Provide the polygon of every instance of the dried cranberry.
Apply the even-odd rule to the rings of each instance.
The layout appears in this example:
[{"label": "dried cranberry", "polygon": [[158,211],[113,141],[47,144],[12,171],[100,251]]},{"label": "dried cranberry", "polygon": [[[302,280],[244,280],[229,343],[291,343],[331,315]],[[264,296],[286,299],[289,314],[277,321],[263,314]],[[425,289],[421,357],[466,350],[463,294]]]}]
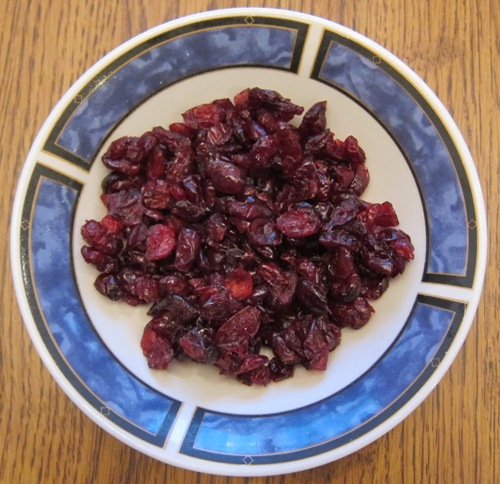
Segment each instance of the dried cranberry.
[{"label": "dried cranberry", "polygon": [[115,234],[109,232],[106,226],[99,222],[94,220],[86,221],[81,229],[81,233],[84,240],[93,248],[104,254],[113,256],[118,254],[123,249],[123,243],[121,239],[117,238]]},{"label": "dried cranberry", "polygon": [[305,137],[309,137],[314,136],[320,134],[324,132],[326,128],[326,101],[321,101],[316,103],[305,113],[299,128],[299,132]]},{"label": "dried cranberry", "polygon": [[226,194],[238,195],[243,193],[245,189],[245,179],[243,175],[242,169],[228,162],[220,160],[213,160],[208,166],[207,173],[214,187],[219,191]]},{"label": "dried cranberry", "polygon": [[303,351],[305,359],[304,364],[306,368],[321,371],[327,370],[328,356],[331,350],[335,348],[340,342],[340,332],[335,325],[328,325],[324,320],[318,319],[313,319],[310,323],[305,337],[303,343]]},{"label": "dried cranberry", "polygon": [[358,297],[361,290],[361,278],[356,267],[355,261],[350,251],[342,246],[333,256],[327,259],[327,272],[330,284],[330,296],[334,301],[347,302],[351,301]]},{"label": "dried cranberry", "polygon": [[275,222],[270,218],[259,218],[252,221],[249,226],[248,234],[248,238],[251,243],[256,246],[276,246],[282,244],[282,236]]},{"label": "dried cranberry", "polygon": [[270,360],[268,367],[270,371],[270,376],[271,380],[277,382],[292,377],[294,373],[294,365],[289,365],[285,363],[280,359],[275,357]]},{"label": "dried cranberry", "polygon": [[201,235],[196,228],[186,227],[181,229],[176,242],[176,252],[174,266],[178,271],[185,272],[189,271],[197,258],[200,250],[201,240]]},{"label": "dried cranberry", "polygon": [[239,299],[245,299],[253,294],[253,282],[252,275],[247,271],[243,269],[239,268],[232,271],[228,274],[226,278],[224,283],[226,287],[230,292],[234,298]]},{"label": "dried cranberry", "polygon": [[132,296],[131,301],[135,301],[135,304],[140,303],[152,303],[158,298],[159,294],[157,281],[151,276],[139,270],[127,268],[123,268],[117,275],[120,286],[128,296]]},{"label": "dried cranberry", "polygon": [[151,153],[148,158],[146,169],[147,178],[151,180],[163,180],[165,175],[167,162],[164,149],[161,145],[156,145]]},{"label": "dried cranberry", "polygon": [[295,196],[298,201],[304,201],[313,199],[318,193],[320,186],[319,179],[316,166],[312,160],[305,160],[302,164],[294,173],[293,177],[290,179],[295,189]]},{"label": "dried cranberry", "polygon": [[337,227],[329,231],[322,233],[318,240],[321,245],[326,249],[330,251],[335,251],[340,248],[345,248],[352,251],[356,251],[359,250],[361,242],[355,235],[341,228]]},{"label": "dried cranberry", "polygon": [[182,114],[183,119],[186,126],[195,130],[206,128],[209,128],[225,120],[225,114],[226,110],[219,104],[215,103],[207,103],[195,107],[188,110]]},{"label": "dried cranberry", "polygon": [[219,286],[212,286],[208,297],[204,298],[200,298],[200,316],[204,319],[211,321],[216,325],[226,320],[242,308],[242,303],[231,294],[225,287]]},{"label": "dried cranberry", "polygon": [[289,121],[296,115],[302,114],[303,108],[293,103],[288,99],[284,98],[280,93],[272,90],[256,88],[253,88],[248,91],[248,104],[253,108],[262,106],[274,114],[278,118],[283,121]]},{"label": "dried cranberry", "polygon": [[95,286],[98,291],[105,296],[112,300],[117,300],[121,299],[124,295],[116,276],[112,274],[102,273],[96,278],[95,282]]},{"label": "dried cranberry", "polygon": [[298,275],[293,271],[285,272],[286,282],[282,283],[274,283],[270,288],[268,292],[267,302],[269,310],[274,311],[284,311],[288,309],[292,306],[298,282]]},{"label": "dried cranberry", "polygon": [[262,367],[268,363],[269,359],[267,356],[258,354],[248,354],[243,358],[239,367],[235,373],[237,375],[247,374],[253,372],[258,369]]},{"label": "dried cranberry", "polygon": [[179,295],[183,296],[188,295],[190,291],[189,286],[187,280],[183,276],[176,274],[170,274],[162,277],[158,280],[160,295],[168,294]]},{"label": "dried cranberry", "polygon": [[409,236],[401,230],[389,227],[379,231],[378,230],[377,237],[387,243],[394,252],[400,257],[408,261],[414,259],[414,247],[411,241]]},{"label": "dried cranberry", "polygon": [[108,215],[104,216],[102,220],[101,219],[101,224],[104,228],[108,234],[115,236],[121,236],[121,233],[123,229],[123,225],[115,218],[108,214]]},{"label": "dried cranberry", "polygon": [[254,307],[246,306],[235,314],[219,327],[215,336],[215,342],[220,351],[224,353],[234,353],[242,357],[248,354],[248,346],[251,338],[257,334],[260,324],[260,311]]},{"label": "dried cranberry", "polygon": [[362,278],[360,296],[370,300],[375,300],[381,297],[384,292],[388,289],[389,284],[389,280],[388,276],[374,276]]},{"label": "dried cranberry", "polygon": [[332,317],[336,322],[339,327],[348,326],[354,329],[359,329],[367,323],[371,316],[374,310],[365,298],[359,297],[349,303],[334,303],[330,305]]},{"label": "dried cranberry", "polygon": [[170,255],[174,251],[176,244],[176,236],[175,231],[170,225],[157,224],[150,227],[148,230],[146,241],[146,258],[151,261],[155,261],[163,259]]},{"label": "dried cranberry", "polygon": [[271,380],[271,373],[269,367],[264,364],[268,361],[266,356],[266,360],[259,359],[262,365],[250,371],[243,373],[238,374],[237,377],[238,381],[249,386],[253,384],[261,385],[266,386]]},{"label": "dried cranberry", "polygon": [[142,193],[144,207],[145,206],[152,209],[163,209],[167,208],[170,198],[170,188],[166,181],[161,179],[157,179],[153,180],[150,180],[145,183],[142,188]]},{"label": "dried cranberry", "polygon": [[271,167],[274,159],[278,152],[278,147],[276,141],[272,136],[268,135],[264,135],[257,140],[253,145],[250,151],[250,159],[252,162],[252,166],[256,169],[267,169]]},{"label": "dried cranberry", "polygon": [[121,266],[120,259],[117,257],[106,254],[96,249],[84,245],[81,249],[82,256],[86,262],[95,266],[99,272],[108,273],[113,273],[118,272]]},{"label": "dried cranberry", "polygon": [[138,173],[141,167],[140,164],[147,153],[146,147],[143,139],[136,137],[123,137],[112,142],[106,153],[103,155],[102,160],[106,167],[114,171],[122,173],[126,175],[134,175]]},{"label": "dried cranberry", "polygon": [[250,221],[259,218],[272,217],[272,212],[266,204],[259,200],[251,196],[247,196],[240,200],[232,197],[225,197],[221,200],[222,204],[221,209],[228,215]]},{"label": "dried cranberry", "polygon": [[156,369],[167,369],[170,363],[174,358],[174,352],[168,339],[159,335],[151,326],[147,325],[145,328],[141,341],[141,348],[148,362],[148,367]]},{"label": "dried cranberry", "polygon": [[179,343],[186,355],[193,360],[200,363],[209,364],[214,364],[217,360],[219,356],[219,352],[213,338],[214,334],[214,329],[197,326],[179,339]]},{"label": "dried cranberry", "polygon": [[322,284],[318,284],[306,279],[303,279],[299,281],[296,292],[299,300],[304,307],[311,311],[311,313],[320,315],[328,312],[328,296],[326,287]]},{"label": "dried cranberry", "polygon": [[301,208],[293,208],[278,217],[276,222],[279,229],[282,233],[288,237],[295,238],[301,238],[313,235],[319,232],[321,228],[320,220],[311,207]]},{"label": "dried cranberry", "polygon": [[183,325],[196,319],[199,315],[197,307],[188,299],[179,295],[168,295],[161,299],[157,299],[148,312],[148,315],[155,317],[160,316],[167,317],[178,322]]},{"label": "dried cranberry", "polygon": [[115,193],[103,194],[102,199],[108,211],[108,213],[121,222],[124,226],[132,226],[141,223],[144,211],[144,207],[142,203],[142,198],[140,189],[134,187],[127,190],[123,190]]},{"label": "dried cranberry", "polygon": [[287,179],[292,179],[297,169],[302,165],[303,159],[303,151],[298,133],[293,127],[287,125],[282,127],[275,133],[274,137],[276,141],[276,145],[278,150],[278,166],[280,167],[282,175]]},{"label": "dried cranberry", "polygon": [[369,231],[373,230],[376,227],[391,227],[399,224],[397,216],[391,203],[389,202],[385,202],[381,204],[375,203],[369,205],[364,211],[359,214],[358,219],[364,223]]}]

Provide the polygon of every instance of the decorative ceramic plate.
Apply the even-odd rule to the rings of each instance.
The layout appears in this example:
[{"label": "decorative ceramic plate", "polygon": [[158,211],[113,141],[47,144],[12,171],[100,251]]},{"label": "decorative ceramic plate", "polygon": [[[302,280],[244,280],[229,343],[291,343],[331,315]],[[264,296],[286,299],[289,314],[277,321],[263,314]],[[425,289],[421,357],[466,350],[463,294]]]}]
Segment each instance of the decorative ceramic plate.
[{"label": "decorative ceramic plate", "polygon": [[[486,255],[485,209],[474,164],[457,127],[435,95],[407,66],[375,43],[352,31],[328,21],[294,12],[266,9],[230,9],[191,16],[159,26],[120,46],[85,73],[55,107],[32,146],[20,180],[12,218],[12,263],[19,304],[31,337],[49,371],[72,400],[101,427],[130,446],[161,461],[201,472],[240,476],[280,474],[318,466],[359,450],[390,430],[416,408],[440,380],[459,351],[473,320],[483,283]],[[354,134],[365,151],[372,180],[362,198],[374,202],[391,201],[397,210],[401,228],[412,237],[416,256],[403,275],[395,279],[383,297],[374,303],[375,312],[369,324],[360,331],[344,330],[342,344],[331,355],[326,372],[298,370],[293,378],[264,387],[248,387],[219,374],[215,368],[193,363],[173,363],[167,372],[150,370],[139,346],[148,310],[111,302],[93,289],[96,271],[82,261],[80,227],[86,219],[105,215],[98,196],[105,167],[98,161],[111,140],[123,135],[139,135],[157,125],[167,126],[192,106],[233,95],[253,85],[275,90],[305,108],[320,100],[328,100],[328,125],[340,140]]]}]

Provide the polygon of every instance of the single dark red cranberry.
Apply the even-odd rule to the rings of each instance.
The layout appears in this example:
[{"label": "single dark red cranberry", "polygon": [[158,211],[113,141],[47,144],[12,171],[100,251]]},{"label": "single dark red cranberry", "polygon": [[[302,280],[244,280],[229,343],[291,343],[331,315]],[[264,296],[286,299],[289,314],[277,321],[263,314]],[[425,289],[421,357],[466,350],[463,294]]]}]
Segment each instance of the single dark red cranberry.
[{"label": "single dark red cranberry", "polygon": [[147,234],[146,243],[146,258],[151,261],[155,261],[163,259],[170,255],[174,251],[176,243],[176,237],[175,230],[170,225],[156,224],[150,227]]},{"label": "single dark red cranberry", "polygon": [[253,280],[252,276],[249,272],[241,268],[232,270],[225,279],[224,283],[226,287],[230,292],[234,298],[239,299],[245,299],[249,297],[253,294]]}]

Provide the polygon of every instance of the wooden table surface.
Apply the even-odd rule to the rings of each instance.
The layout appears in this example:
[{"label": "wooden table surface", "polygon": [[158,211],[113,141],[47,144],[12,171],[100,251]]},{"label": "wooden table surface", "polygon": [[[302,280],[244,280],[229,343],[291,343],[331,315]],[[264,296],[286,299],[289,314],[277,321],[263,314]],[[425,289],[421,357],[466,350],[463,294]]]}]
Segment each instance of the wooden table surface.
[{"label": "wooden table surface", "polygon": [[[500,35],[500,11],[496,0],[351,0],[308,0],[270,1],[192,0],[182,1],[75,0],[69,1],[3,0],[0,21],[0,160],[3,180],[0,195],[1,278],[0,395],[0,483],[176,483],[220,484],[228,482],[257,484],[341,482],[434,483],[500,483],[500,323],[498,246],[500,197],[499,173],[500,107],[499,85]],[[411,66],[431,87],[451,113],[470,148],[480,176],[489,214],[489,268],[478,314],[462,350],[441,383],[415,412],[385,436],[353,455],[312,470],[265,478],[228,478],[197,473],[162,464],[125,446],[91,421],[66,396],[46,371],[25,330],[12,287],[9,254],[9,225],[12,202],[21,169],[33,139],[56,102],[87,68],[120,43],[147,29],[177,17],[201,11],[236,6],[261,6],[286,8],[322,16],[356,30],[378,42]]]}]

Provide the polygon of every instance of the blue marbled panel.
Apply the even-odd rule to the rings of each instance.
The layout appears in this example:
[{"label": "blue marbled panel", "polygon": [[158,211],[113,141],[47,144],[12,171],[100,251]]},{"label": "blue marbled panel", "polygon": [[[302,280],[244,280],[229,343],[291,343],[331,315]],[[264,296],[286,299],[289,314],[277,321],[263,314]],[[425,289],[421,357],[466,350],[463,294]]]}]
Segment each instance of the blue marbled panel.
[{"label": "blue marbled panel", "polygon": [[[150,440],[154,441],[154,436],[160,432],[165,440],[165,422],[172,417],[167,415],[178,407],[178,403],[151,389],[132,376],[110,353],[94,330],[82,306],[72,268],[70,235],[72,231],[72,217],[78,194],[75,190],[42,176],[39,182],[31,226],[31,252],[33,277],[37,292],[38,303],[45,320],[46,328],[39,328],[42,333],[46,332],[55,344],[53,357],[62,368],[68,378],[73,378],[72,384],[87,389],[101,404],[97,408],[105,414],[116,414],[138,428],[153,436]],[[155,442],[160,446],[164,442]]]},{"label": "blue marbled panel", "polygon": [[60,134],[56,144],[89,163],[95,156],[102,142],[117,123],[148,98],[171,84],[196,74],[219,68],[237,66],[266,66],[288,70],[291,66],[297,31],[284,28],[261,26],[226,26],[197,32],[175,38],[148,50],[127,62],[111,75],[79,105]]},{"label": "blue marbled panel", "polygon": [[371,59],[343,45],[332,42],[318,78],[339,87],[359,101],[381,121],[397,140],[411,163],[423,194],[429,226],[430,250],[427,271],[434,273],[442,273],[460,275],[466,274],[468,251],[468,236],[466,208],[461,186],[451,156],[436,127],[419,103],[389,74]]},{"label": "blue marbled panel", "polygon": [[418,379],[429,367],[447,335],[452,323],[457,323],[454,311],[421,302],[417,302],[405,327],[393,345],[383,358],[359,379],[341,391],[322,401],[304,408],[276,415],[262,416],[242,416],[214,413],[200,409],[181,451],[202,458],[212,453],[212,459],[230,462],[241,462],[242,457],[250,456],[254,462],[265,463],[294,460],[335,448],[356,437],[355,433],[363,433],[376,426],[376,418],[393,406],[401,406],[418,388]]}]

